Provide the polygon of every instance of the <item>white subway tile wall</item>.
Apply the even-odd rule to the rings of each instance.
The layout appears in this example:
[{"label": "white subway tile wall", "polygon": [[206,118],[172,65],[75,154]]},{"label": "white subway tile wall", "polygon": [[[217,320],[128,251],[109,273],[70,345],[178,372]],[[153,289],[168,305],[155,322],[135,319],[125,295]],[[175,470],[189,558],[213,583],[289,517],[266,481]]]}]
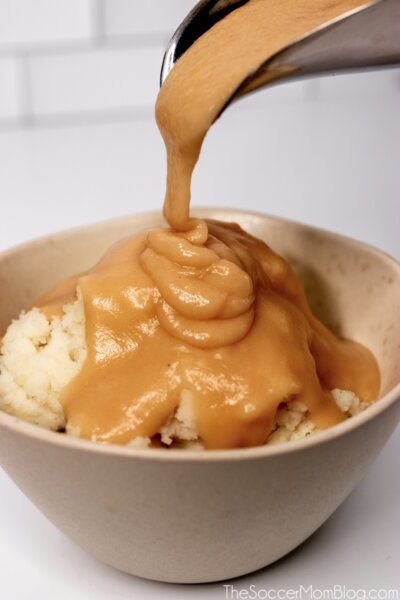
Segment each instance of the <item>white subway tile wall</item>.
[{"label": "white subway tile wall", "polygon": [[[0,129],[46,126],[50,123],[64,125],[76,122],[129,119],[137,120],[151,114],[159,82],[159,74],[164,50],[172,33],[195,4],[195,0],[62,0],[0,0]],[[279,86],[268,95],[268,103],[296,102],[300,100],[311,102],[324,96],[344,100],[350,95],[362,101],[367,96],[400,93],[400,72],[397,68],[383,80],[373,73],[360,76],[349,87],[347,78],[306,81],[289,86]],[[256,96],[246,101],[248,107],[267,100]]]},{"label": "white subway tile wall", "polygon": [[31,76],[31,87],[33,110],[36,116],[68,114],[80,112],[143,108],[150,107],[157,93],[159,71],[164,49],[161,45],[152,47],[103,49],[68,53],[57,55],[35,56],[29,59],[29,68]]},{"label": "white subway tile wall", "polygon": [[92,28],[93,24],[92,13],[93,9],[92,0],[0,0],[0,46],[14,46],[63,40],[87,38],[91,36],[93,32]]},{"label": "white subway tile wall", "polygon": [[125,35],[133,33],[149,33],[170,31],[173,32],[195,4],[195,2],[188,0],[166,0],[156,1],[148,0],[140,2],[139,0],[104,0],[104,10],[106,34],[111,35]]},{"label": "white subway tile wall", "polygon": [[15,58],[11,57],[0,60],[0,124],[9,120],[14,121],[20,116],[21,108],[19,99],[20,87],[20,61]]},{"label": "white subway tile wall", "polygon": [[0,0],[0,130],[12,127],[39,127],[58,122],[63,125],[92,118],[110,120],[123,118],[136,119],[151,113],[159,84],[159,75],[164,51],[171,34],[195,3],[188,0],[147,0],[143,3],[136,0]]}]

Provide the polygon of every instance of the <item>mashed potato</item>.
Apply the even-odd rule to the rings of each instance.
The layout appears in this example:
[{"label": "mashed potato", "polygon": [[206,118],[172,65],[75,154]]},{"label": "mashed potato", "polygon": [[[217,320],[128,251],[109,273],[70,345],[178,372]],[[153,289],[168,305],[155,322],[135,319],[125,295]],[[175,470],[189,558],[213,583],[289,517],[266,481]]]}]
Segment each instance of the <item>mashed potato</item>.
[{"label": "mashed potato", "polygon": [[63,410],[59,400],[60,391],[79,371],[86,356],[85,323],[82,299],[78,298],[75,302],[64,306],[62,317],[54,317],[50,320],[37,308],[21,313],[20,317],[12,322],[3,338],[0,357],[0,409],[29,422],[54,430],[63,429],[66,425]]},{"label": "mashed potato", "polygon": [[[77,301],[64,306],[62,316],[49,319],[37,308],[21,313],[20,317],[12,322],[3,338],[0,357],[0,409],[24,420],[55,431],[66,430],[70,435],[79,436],[79,431],[68,430],[62,406],[59,401],[59,396],[62,389],[79,371],[86,357],[85,322],[83,303],[78,291]],[[161,445],[195,449],[203,449],[202,445],[197,433],[190,392],[185,390],[181,396],[180,405],[159,431],[159,441]],[[293,400],[280,407],[275,416],[273,430],[265,444],[277,444],[307,437],[314,434],[317,430],[314,424],[308,419],[306,406],[299,401]],[[362,402],[351,392],[336,389],[331,392],[338,406],[347,417],[353,416],[368,406]],[[138,437],[128,445],[143,448],[151,447],[155,442],[149,438]]]}]

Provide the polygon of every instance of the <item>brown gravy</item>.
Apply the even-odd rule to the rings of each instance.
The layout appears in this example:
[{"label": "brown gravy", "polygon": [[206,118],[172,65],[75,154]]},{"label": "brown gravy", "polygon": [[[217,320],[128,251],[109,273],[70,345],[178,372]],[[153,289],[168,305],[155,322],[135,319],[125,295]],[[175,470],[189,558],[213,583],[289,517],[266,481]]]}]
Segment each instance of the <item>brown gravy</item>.
[{"label": "brown gravy", "polygon": [[126,443],[138,436],[153,436],[179,404],[182,389],[192,392],[197,429],[206,448],[232,448],[262,444],[270,432],[274,415],[280,403],[296,397],[308,407],[310,418],[321,428],[329,427],[344,418],[327,390],[335,388],[350,389],[367,402],[375,400],[379,390],[379,373],[374,359],[368,350],[353,342],[339,340],[313,316],[308,306],[302,286],[286,261],[262,242],[248,235],[235,225],[208,222],[207,239],[190,240],[191,233],[152,229],[148,235],[122,240],[89,272],[50,294],[39,305],[51,310],[67,302],[77,283],[81,291],[85,308],[88,355],[81,371],[65,389],[61,397],[69,427],[79,428],[81,437],[102,442]]},{"label": "brown gravy", "polygon": [[212,124],[232,94],[246,77],[267,59],[307,32],[348,11],[366,4],[365,0],[251,0],[243,6],[235,10],[197,40],[178,61],[168,76],[161,89],[156,103],[156,118],[167,149],[167,188],[163,214],[171,227],[181,230],[190,228],[189,212],[191,176],[199,155],[204,138]]},{"label": "brown gravy", "polygon": [[52,315],[73,297],[78,284],[84,301],[88,355],[81,371],[61,394],[69,428],[79,428],[81,438],[124,444],[138,436],[154,436],[179,403],[182,391],[191,391],[197,429],[206,449],[254,446],[263,443],[269,434],[278,405],[296,397],[308,407],[309,416],[320,429],[328,427],[344,419],[328,391],[334,388],[351,390],[367,403],[376,400],[379,390],[379,368],[368,350],[353,342],[338,339],[311,314],[302,286],[288,264],[265,244],[245,233],[236,225],[190,219],[189,210],[191,176],[205,135],[224,103],[248,72],[302,33],[364,2],[352,0],[250,0],[202,36],[176,64],[158,95],[156,115],[167,149],[168,165],[167,188],[164,213],[171,229],[153,229],[145,236],[130,238],[117,243],[93,269],[60,285],[36,304]]}]

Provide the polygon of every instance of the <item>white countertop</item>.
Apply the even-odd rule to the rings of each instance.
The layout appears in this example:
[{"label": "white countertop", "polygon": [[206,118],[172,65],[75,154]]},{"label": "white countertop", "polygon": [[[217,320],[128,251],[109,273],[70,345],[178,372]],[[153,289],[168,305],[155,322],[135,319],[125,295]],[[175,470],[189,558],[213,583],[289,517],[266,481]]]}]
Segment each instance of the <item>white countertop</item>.
[{"label": "white countertop", "polygon": [[[330,79],[322,96],[310,82],[306,88],[294,83],[290,92],[280,96],[279,87],[265,95],[261,94],[231,109],[209,135],[193,186],[194,204],[240,207],[269,212],[328,228],[369,242],[400,258],[399,226],[400,222],[400,141],[399,90],[385,88],[385,77],[381,73],[370,88],[366,78],[363,91],[352,89],[352,79],[347,79],[346,89]],[[160,207],[163,193],[164,153],[151,117],[140,122],[101,123],[70,127],[60,126],[37,130],[12,130],[0,133],[0,249],[39,235],[89,222]],[[323,527],[297,551],[270,567],[232,583],[238,588],[252,589],[262,599],[264,590],[313,585],[315,590],[345,583],[348,588],[398,588],[400,556],[399,469],[400,433],[398,429],[361,484]],[[226,591],[220,583],[200,586],[178,586],[148,582],[114,571],[91,558],[55,529],[1,471],[0,572],[4,600],[68,600],[154,598],[189,598],[225,599]]]}]

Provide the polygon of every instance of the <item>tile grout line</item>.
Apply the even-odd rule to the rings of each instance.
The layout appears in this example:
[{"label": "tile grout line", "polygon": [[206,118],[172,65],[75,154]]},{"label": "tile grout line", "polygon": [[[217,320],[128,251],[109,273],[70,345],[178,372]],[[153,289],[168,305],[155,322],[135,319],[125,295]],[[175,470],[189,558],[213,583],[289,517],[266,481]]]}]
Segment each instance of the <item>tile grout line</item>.
[{"label": "tile grout line", "polygon": [[23,130],[50,129],[93,126],[98,125],[116,124],[127,122],[140,122],[147,121],[153,118],[153,107],[149,105],[144,105],[130,108],[116,108],[88,111],[80,111],[52,114],[30,115],[30,117],[23,120],[0,119],[0,134],[4,132]]},{"label": "tile grout line", "polygon": [[21,127],[29,127],[33,126],[35,121],[34,112],[34,105],[32,84],[28,53],[22,49],[16,56],[18,63],[18,94],[19,114],[19,118],[18,120]]},{"label": "tile grout line", "polygon": [[[15,56],[22,52],[26,52],[30,57],[45,56],[52,56],[82,52],[91,51],[96,48],[96,39],[93,37],[84,39],[72,38],[68,40],[37,43],[22,45],[16,45],[0,46],[0,58],[7,58]],[[109,50],[140,49],[161,45],[166,46],[171,32],[161,31],[154,31],[152,32],[143,32],[130,34],[116,35],[111,34],[104,37],[104,44]]]},{"label": "tile grout line", "polygon": [[98,46],[102,46],[106,44],[107,39],[106,28],[106,11],[105,4],[104,0],[91,0],[91,21],[93,40],[94,44]]}]

